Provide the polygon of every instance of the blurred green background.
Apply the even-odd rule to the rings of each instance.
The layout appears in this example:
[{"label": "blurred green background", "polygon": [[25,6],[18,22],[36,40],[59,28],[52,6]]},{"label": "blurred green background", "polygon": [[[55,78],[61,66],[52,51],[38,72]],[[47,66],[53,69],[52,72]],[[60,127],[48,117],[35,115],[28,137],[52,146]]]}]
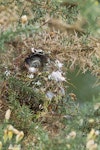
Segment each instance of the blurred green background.
[{"label": "blurred green background", "polygon": [[79,102],[89,101],[93,100],[93,97],[96,98],[99,96],[100,92],[100,83],[98,86],[96,85],[97,79],[95,76],[93,76],[88,70],[84,75],[81,70],[80,73],[78,69],[73,70],[75,71],[68,71],[67,74],[67,78],[68,78],[70,83],[72,84],[70,85],[69,85],[68,89],[68,93],[70,92],[75,93],[77,97]]}]

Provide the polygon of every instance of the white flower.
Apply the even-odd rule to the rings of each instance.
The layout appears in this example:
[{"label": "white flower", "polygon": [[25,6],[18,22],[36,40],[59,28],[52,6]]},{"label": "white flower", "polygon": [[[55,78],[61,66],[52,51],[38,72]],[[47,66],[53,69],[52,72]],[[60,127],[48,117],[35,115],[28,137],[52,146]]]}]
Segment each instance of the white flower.
[{"label": "white flower", "polygon": [[58,60],[55,61],[55,66],[59,68],[57,69],[61,69],[63,66],[63,64]]},{"label": "white flower", "polygon": [[35,77],[34,76],[33,74],[30,74],[26,76],[31,79]]},{"label": "white flower", "polygon": [[62,72],[61,72],[57,70],[58,71],[53,71],[48,77],[48,79],[55,80],[57,82],[59,82],[66,81],[65,77],[62,76]]},{"label": "white flower", "polygon": [[60,87],[60,91],[62,95],[65,95],[65,91],[63,87]]},{"label": "white flower", "polygon": [[8,77],[9,76],[11,72],[8,70],[7,70],[3,73]]},{"label": "white flower", "polygon": [[34,83],[35,85],[40,86],[42,84],[40,83],[42,82],[38,81]]},{"label": "white flower", "polygon": [[47,91],[46,95],[51,101],[52,99],[55,95],[53,92],[49,91]]}]

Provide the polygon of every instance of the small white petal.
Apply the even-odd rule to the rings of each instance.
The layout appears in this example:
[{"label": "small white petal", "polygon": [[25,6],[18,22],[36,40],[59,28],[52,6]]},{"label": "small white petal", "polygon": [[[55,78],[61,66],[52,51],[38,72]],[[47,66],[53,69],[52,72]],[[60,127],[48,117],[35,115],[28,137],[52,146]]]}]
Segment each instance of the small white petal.
[{"label": "small white petal", "polygon": [[61,72],[59,71],[53,71],[48,77],[48,79],[55,80],[57,82],[59,82],[66,81],[65,77],[63,77]]},{"label": "small white petal", "polygon": [[26,76],[31,79],[35,77],[34,76],[33,74],[30,74]]},{"label": "small white petal", "polygon": [[35,85],[40,86],[42,84],[40,83],[42,82],[38,81],[34,83]]},{"label": "small white petal", "polygon": [[8,150],[13,150],[13,148],[14,148],[12,144],[10,144],[8,148]]},{"label": "small white petal", "polygon": [[60,70],[63,66],[63,64],[58,60],[56,60],[55,62],[56,68],[57,66]]},{"label": "small white petal", "polygon": [[46,95],[51,101],[52,99],[55,95],[53,92],[49,91],[47,91]]},{"label": "small white petal", "polygon": [[100,134],[99,130],[96,130],[95,133],[97,136]]},{"label": "small white petal", "polygon": [[65,95],[65,91],[63,87],[60,87],[60,91],[62,95]]},{"label": "small white petal", "polygon": [[3,73],[7,76],[11,75],[10,74],[10,71],[8,70],[7,70]]}]

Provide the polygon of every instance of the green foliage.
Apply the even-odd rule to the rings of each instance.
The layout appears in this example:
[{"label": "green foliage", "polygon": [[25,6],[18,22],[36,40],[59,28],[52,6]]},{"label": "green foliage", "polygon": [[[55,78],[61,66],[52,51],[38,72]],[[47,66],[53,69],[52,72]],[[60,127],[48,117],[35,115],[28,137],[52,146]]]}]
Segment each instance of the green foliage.
[{"label": "green foliage", "polygon": [[[30,105],[28,106],[34,110],[32,111],[36,111],[39,110],[39,106],[40,104],[43,105],[43,104],[46,100],[45,94],[40,91],[38,92],[33,89],[31,88],[33,87],[28,86],[28,83],[26,83],[18,79],[11,77],[9,79],[9,91],[8,89],[9,96],[13,93],[15,93],[16,98],[20,103],[21,105],[25,104]],[[9,99],[10,101],[10,98]]]},{"label": "green foliage", "polygon": [[100,11],[100,3],[96,0],[86,0],[86,1],[82,3],[81,0],[80,1],[80,13],[81,13],[83,17],[85,17],[88,22],[88,25],[90,29],[89,31],[93,33],[93,32],[97,32],[96,31],[100,26],[100,24],[97,23],[97,18],[99,17]]},{"label": "green foliage", "polygon": [[[97,117],[94,112],[95,112],[93,108],[93,104],[88,103],[80,107],[80,105],[77,109],[77,113],[74,115],[70,114],[69,116],[68,113],[64,113],[64,118],[58,121],[60,121],[64,123],[64,128],[60,130],[58,135],[51,138],[49,138],[47,133],[43,130],[42,130],[40,126],[37,126],[35,131],[34,132],[35,136],[36,135],[38,142],[34,144],[33,148],[37,150],[44,149],[44,150],[48,149],[53,150],[59,149],[57,150],[65,149],[63,150],[69,149],[69,145],[72,150],[81,150],[79,149],[85,150],[86,145],[87,135],[91,130],[91,128],[96,129],[94,130],[99,130],[100,128],[98,120],[99,120],[99,116]],[[73,110],[76,104],[74,103],[67,102],[68,105],[66,107],[67,110],[73,112]],[[67,135],[70,135],[71,131],[72,133],[74,131],[76,134],[75,138],[71,138]],[[100,144],[99,141],[100,137],[97,137],[96,141],[98,144],[98,145]],[[93,124],[92,122],[91,124],[90,120],[92,117],[94,120]],[[62,109],[65,109],[65,104],[63,104],[62,107]],[[30,150],[32,150],[31,143],[30,144]],[[68,106],[71,105],[70,107]]]},{"label": "green foliage", "polygon": [[[80,12],[83,17],[87,20],[88,24],[87,29],[89,29],[89,32],[93,32],[92,33],[96,32],[96,29],[99,33],[98,27],[100,26],[96,23],[96,20],[99,16],[100,4],[95,0],[87,0],[84,2],[81,0],[77,2],[79,4],[78,7],[77,7],[70,9],[65,7],[61,7],[60,4],[62,2],[55,1],[51,1],[45,6],[45,10],[43,7],[44,6],[42,2],[41,4],[41,1],[32,1],[32,4],[34,4],[30,6],[29,4],[29,7],[27,2],[25,8],[22,7],[23,5],[23,2],[19,1],[16,1],[16,4],[19,9],[23,8],[21,11],[17,12],[19,17],[19,22],[18,22],[16,27],[13,31],[13,29],[9,29],[6,31],[2,31],[1,29],[0,36],[0,46],[2,50],[3,48],[5,43],[12,40],[13,39],[17,36],[26,35],[32,34],[34,32],[39,31],[39,27],[38,29],[36,23],[42,23],[42,20],[44,20],[47,14],[51,16],[58,17],[60,16],[61,17],[66,21],[69,23],[71,23],[75,22],[77,18],[78,12]],[[22,15],[30,15],[27,9],[31,9],[30,10],[32,14],[33,12],[33,17],[30,18],[32,19],[29,19],[28,26],[27,24],[24,28],[22,27],[21,26],[20,19]],[[6,5],[6,2],[1,2],[2,5]],[[7,2],[7,4],[11,5],[11,2]],[[35,13],[35,17],[34,15]],[[13,2],[12,3],[13,5]]]},{"label": "green foliage", "polygon": [[12,149],[18,148],[16,149],[20,150],[21,146],[20,144],[22,139],[23,139],[24,135],[23,131],[18,130],[13,126],[11,124],[9,120],[11,116],[10,117],[11,113],[11,111],[9,108],[6,112],[4,120],[2,124],[3,125],[0,125],[1,126],[0,131],[1,135],[0,133],[0,150],[10,149],[14,148]]},{"label": "green foliage", "polygon": [[2,51],[5,49],[4,46],[5,43],[12,41],[14,41],[14,38],[15,40],[17,36],[20,40],[23,35],[26,37],[27,37],[31,34],[38,32],[39,32],[39,28],[37,27],[35,27],[31,25],[28,26],[24,27],[18,26],[15,31],[12,29],[13,28],[6,30],[8,31],[2,32],[0,34],[0,46]]},{"label": "green foliage", "polygon": [[[99,121],[99,116],[96,115],[93,106],[93,104],[90,104],[90,102],[87,103],[82,106],[77,107],[77,113],[74,115],[70,114],[68,117],[68,112],[64,113],[64,115],[63,119],[59,120],[60,121],[64,123],[64,128],[60,129],[58,135],[51,138],[50,137],[46,131],[42,128],[39,122],[33,122],[32,119],[32,115],[33,115],[28,108],[29,107],[23,106],[21,107],[17,101],[17,106],[16,108],[12,107],[12,111],[11,118],[9,121],[9,123],[15,126],[16,128],[21,130],[24,131],[25,135],[25,137],[30,135],[29,142],[25,145],[28,145],[24,147],[24,143],[22,142],[21,141],[22,148],[31,150],[35,149],[36,150],[48,150],[46,149],[54,150],[59,149],[57,150],[65,149],[63,150],[69,149],[69,147],[74,150],[81,150],[79,149],[85,150],[86,145],[86,141],[87,135],[91,130],[91,128],[95,129],[96,130],[100,130]],[[74,107],[75,107],[78,105],[74,103],[76,102],[70,103],[70,102],[71,101],[67,102],[66,109],[69,111],[73,112]],[[3,131],[1,126],[0,130],[0,134],[1,138],[3,135]],[[100,138],[98,137],[97,136],[96,141],[98,144],[99,145]],[[91,117],[93,120],[94,118],[94,122],[90,122]],[[34,142],[30,140],[32,136],[33,139],[34,137]],[[16,121],[13,117],[13,113],[16,117]],[[65,104],[63,104],[62,107],[65,108]],[[70,137],[72,133],[74,137]],[[4,126],[3,128],[6,128],[5,124]],[[15,139],[15,137],[12,138],[14,138],[12,141]]]}]

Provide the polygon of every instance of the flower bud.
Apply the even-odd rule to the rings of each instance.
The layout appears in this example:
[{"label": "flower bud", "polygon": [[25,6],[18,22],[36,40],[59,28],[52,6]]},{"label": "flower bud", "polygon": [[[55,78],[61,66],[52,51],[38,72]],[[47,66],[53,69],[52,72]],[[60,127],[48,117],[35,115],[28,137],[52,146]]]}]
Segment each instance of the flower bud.
[{"label": "flower bud", "polygon": [[21,18],[21,20],[22,24],[26,24],[28,20],[26,15],[23,15]]},{"label": "flower bud", "polygon": [[19,133],[16,137],[16,143],[17,143],[22,140],[24,136],[24,132],[23,131],[19,132]]},{"label": "flower bud", "polygon": [[11,111],[9,108],[6,112],[5,117],[6,121],[8,121],[10,119]]},{"label": "flower bud", "polygon": [[73,131],[69,133],[70,138],[74,139],[76,137],[76,133],[77,132]]}]

